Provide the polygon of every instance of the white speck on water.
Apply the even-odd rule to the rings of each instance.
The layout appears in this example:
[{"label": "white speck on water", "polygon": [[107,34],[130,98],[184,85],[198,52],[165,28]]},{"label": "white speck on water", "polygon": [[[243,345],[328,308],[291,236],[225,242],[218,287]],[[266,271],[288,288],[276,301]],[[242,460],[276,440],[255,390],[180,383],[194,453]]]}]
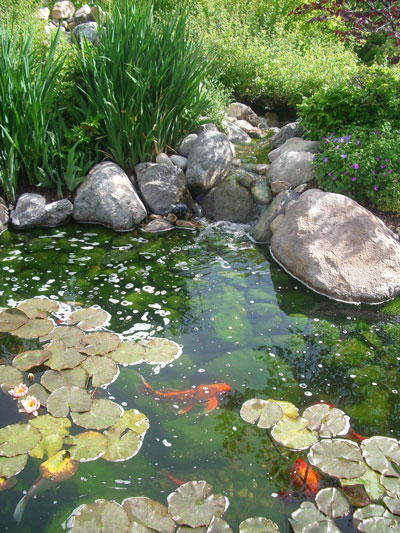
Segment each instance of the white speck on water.
[{"label": "white speck on water", "polygon": [[162,441],[162,444],[167,447],[171,447],[173,445],[165,439]]}]

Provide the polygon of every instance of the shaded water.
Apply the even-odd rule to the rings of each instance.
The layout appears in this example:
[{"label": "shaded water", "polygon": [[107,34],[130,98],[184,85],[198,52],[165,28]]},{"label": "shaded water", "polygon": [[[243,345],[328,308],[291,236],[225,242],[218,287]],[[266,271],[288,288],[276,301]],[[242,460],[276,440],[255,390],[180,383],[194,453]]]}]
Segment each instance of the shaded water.
[{"label": "shaded water", "polygon": [[[176,341],[184,347],[179,360],[158,371],[142,365],[139,369],[155,389],[166,387],[184,389],[203,383],[227,382],[233,391],[214,412],[204,415],[200,407],[182,415],[178,415],[179,405],[162,403],[140,393],[140,381],[132,368],[121,368],[120,377],[101,394],[113,399],[126,408],[137,408],[149,417],[150,427],[140,453],[128,462],[112,463],[101,460],[80,464],[76,476],[29,501],[22,523],[18,527],[12,517],[16,503],[39,475],[39,460],[30,459],[15,487],[1,493],[1,531],[16,531],[24,533],[61,531],[61,525],[77,505],[100,498],[114,499],[119,502],[130,496],[148,496],[165,504],[167,495],[176,487],[163,471],[182,481],[206,479],[213,487],[213,492],[227,494],[231,505],[224,517],[236,529],[240,521],[251,516],[265,516],[277,522],[282,532],[289,531],[287,515],[298,506],[298,500],[284,501],[275,495],[290,489],[287,466],[270,443],[266,431],[245,423],[240,419],[239,410],[245,400],[256,397],[290,401],[303,408],[322,400],[341,408],[351,417],[352,428],[366,436],[377,434],[400,437],[398,424],[400,384],[398,342],[400,338],[400,305],[396,301],[383,306],[357,306],[335,302],[312,292],[288,276],[271,258],[266,245],[255,245],[248,240],[243,227],[216,224],[196,233],[180,231],[157,235],[135,232],[119,234],[101,227],[72,225],[46,230],[3,234],[0,255],[0,307],[40,294],[59,301],[77,300],[84,306],[99,305],[112,315],[110,330],[138,339],[156,335]],[[1,426],[19,421],[12,399],[2,394]],[[20,341],[10,337],[3,342],[2,355],[17,352]],[[300,454],[292,453],[292,461]]]}]

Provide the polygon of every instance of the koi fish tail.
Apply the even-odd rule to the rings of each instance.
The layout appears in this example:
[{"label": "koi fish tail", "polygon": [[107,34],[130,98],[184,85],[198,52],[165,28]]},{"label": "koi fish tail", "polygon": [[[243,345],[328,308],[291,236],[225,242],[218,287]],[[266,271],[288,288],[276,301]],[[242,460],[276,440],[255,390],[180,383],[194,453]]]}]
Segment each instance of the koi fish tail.
[{"label": "koi fish tail", "polygon": [[151,386],[139,372],[135,370],[135,373],[138,375],[142,382],[142,386],[141,389],[143,393],[145,393],[150,394],[155,392]]},{"label": "koi fish tail", "polygon": [[19,501],[16,506],[13,516],[16,521],[19,524],[21,522],[23,514],[25,510],[28,500],[27,494],[26,493]]}]

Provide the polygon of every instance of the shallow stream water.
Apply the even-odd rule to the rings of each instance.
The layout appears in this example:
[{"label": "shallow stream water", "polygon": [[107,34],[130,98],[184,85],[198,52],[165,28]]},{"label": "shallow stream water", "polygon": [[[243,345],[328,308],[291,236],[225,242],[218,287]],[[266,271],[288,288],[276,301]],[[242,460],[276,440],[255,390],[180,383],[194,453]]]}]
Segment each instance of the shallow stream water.
[{"label": "shallow stream water", "polygon": [[[266,245],[256,245],[247,238],[245,227],[219,223],[206,226],[198,232],[178,231],[160,234],[133,232],[118,234],[102,227],[75,225],[17,233],[3,233],[0,251],[0,306],[6,307],[27,298],[43,296],[60,301],[78,301],[85,307],[97,305],[109,312],[112,318],[109,329],[130,338],[167,337],[183,346],[183,354],[175,362],[161,369],[143,365],[138,369],[154,388],[188,389],[198,384],[224,382],[230,385],[231,392],[214,411],[203,415],[203,404],[184,414],[178,414],[179,406],[162,402],[141,393],[140,380],[131,367],[122,368],[117,380],[101,392],[101,397],[111,398],[126,408],[137,408],[149,417],[150,427],[139,454],[129,461],[118,463],[99,461],[81,463],[75,476],[30,500],[20,525],[15,524],[13,514],[16,503],[38,477],[40,460],[31,459],[14,487],[0,493],[0,530],[24,533],[59,532],[73,508],[101,497],[121,501],[130,496],[147,496],[165,504],[167,495],[177,488],[167,474],[183,481],[204,479],[213,486],[213,492],[227,495],[231,504],[224,517],[236,531],[240,521],[251,516],[264,516],[275,521],[282,532],[289,531],[287,516],[300,504],[295,491],[293,498],[280,498],[279,494],[292,491],[287,466],[271,444],[266,431],[245,423],[238,415],[243,402],[253,397],[291,401],[301,409],[320,401],[335,405],[351,416],[351,425],[358,433],[368,436],[379,434],[399,438],[400,384],[398,343],[400,339],[400,303],[395,301],[379,306],[358,306],[336,302],[314,293],[293,279],[273,261]],[[11,398],[2,392],[1,427],[19,421]],[[18,350],[18,341],[9,336],[0,348],[3,357]],[[342,523],[343,530],[353,530],[348,523]],[[294,451],[289,460],[294,461],[300,454]]]}]

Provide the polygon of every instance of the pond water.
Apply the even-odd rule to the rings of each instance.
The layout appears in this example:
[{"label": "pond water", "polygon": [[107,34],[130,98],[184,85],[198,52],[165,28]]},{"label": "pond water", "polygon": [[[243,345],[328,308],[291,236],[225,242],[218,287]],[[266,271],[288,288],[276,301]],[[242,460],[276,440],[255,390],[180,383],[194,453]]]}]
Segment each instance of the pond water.
[{"label": "pond water", "polygon": [[[253,397],[291,401],[301,409],[321,401],[335,405],[350,415],[352,428],[363,436],[384,435],[399,438],[400,384],[398,342],[400,338],[400,304],[396,301],[380,306],[356,306],[333,301],[314,293],[294,280],[273,261],[266,245],[256,245],[247,239],[245,227],[219,223],[207,226],[198,232],[176,231],[157,235],[138,232],[121,234],[96,226],[71,225],[45,230],[3,234],[0,252],[0,306],[6,307],[27,298],[43,296],[59,301],[77,301],[85,307],[96,305],[111,313],[109,329],[130,338],[166,337],[183,346],[181,358],[163,368],[143,365],[136,367],[154,388],[189,389],[200,384],[227,383],[232,390],[213,412],[204,413],[204,403],[183,414],[177,414],[182,405],[157,401],[150,395],[143,395],[139,376],[131,367],[121,368],[118,379],[101,392],[100,397],[113,399],[126,409],[136,408],[147,415],[151,424],[139,454],[129,461],[112,463],[100,460],[81,463],[75,476],[32,498],[19,525],[13,519],[14,508],[22,495],[38,477],[40,460],[32,459],[18,477],[15,486],[0,493],[1,530],[28,533],[62,531],[62,525],[75,507],[99,498],[121,501],[130,496],[147,496],[165,504],[167,495],[177,487],[169,476],[184,481],[205,480],[213,486],[213,492],[228,495],[230,506],[224,517],[236,531],[240,521],[251,516],[264,516],[275,521],[282,532],[289,531],[287,516],[300,504],[295,492],[291,499],[277,496],[293,489],[286,464],[271,444],[266,431],[244,422],[238,415],[243,402]],[[21,420],[11,397],[2,393],[1,427]],[[20,350],[22,340],[3,335],[1,351],[3,357]],[[292,451],[289,461],[306,456]],[[350,524],[342,522],[343,531],[352,530]],[[24,341],[24,349],[29,349],[29,341]]]}]

